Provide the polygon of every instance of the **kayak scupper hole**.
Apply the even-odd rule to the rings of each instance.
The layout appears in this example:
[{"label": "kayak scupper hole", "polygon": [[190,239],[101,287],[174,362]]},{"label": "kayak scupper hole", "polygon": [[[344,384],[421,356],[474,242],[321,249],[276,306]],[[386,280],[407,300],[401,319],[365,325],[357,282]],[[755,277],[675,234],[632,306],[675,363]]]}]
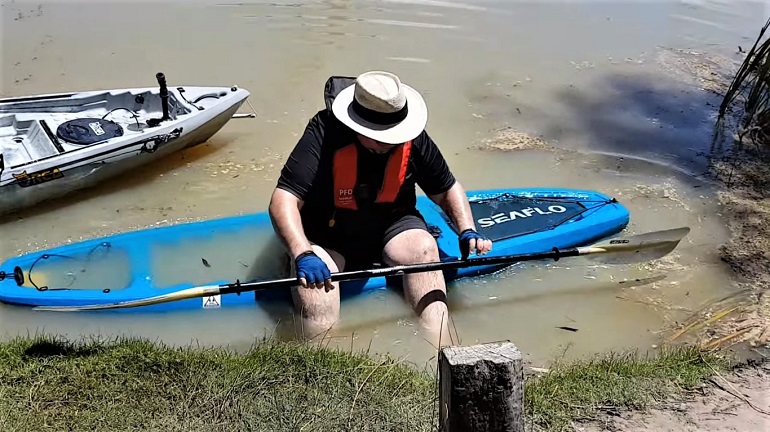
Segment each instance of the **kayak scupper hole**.
[{"label": "kayak scupper hole", "polygon": [[107,289],[103,289],[102,292],[105,293],[105,294],[110,292],[111,291],[108,287]]}]

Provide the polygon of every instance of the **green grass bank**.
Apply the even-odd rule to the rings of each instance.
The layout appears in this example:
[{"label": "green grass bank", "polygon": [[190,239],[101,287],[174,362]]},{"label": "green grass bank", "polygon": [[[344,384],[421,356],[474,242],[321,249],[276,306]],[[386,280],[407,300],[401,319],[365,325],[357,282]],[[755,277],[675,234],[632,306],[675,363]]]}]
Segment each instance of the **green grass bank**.
[{"label": "green grass bank", "polygon": [[[7,431],[237,431],[427,431],[436,430],[437,378],[433,372],[386,357],[372,357],[295,343],[264,341],[243,352],[195,347],[170,347],[144,340],[129,339],[73,342],[46,336],[20,338],[0,344],[0,430]],[[547,374],[528,377],[525,390],[528,419],[538,430],[557,431],[570,429],[571,420],[586,420],[608,410],[640,409],[696,387],[716,371],[730,367],[724,360],[692,348],[674,348],[649,357],[632,354],[614,354],[566,364],[555,364]]]}]

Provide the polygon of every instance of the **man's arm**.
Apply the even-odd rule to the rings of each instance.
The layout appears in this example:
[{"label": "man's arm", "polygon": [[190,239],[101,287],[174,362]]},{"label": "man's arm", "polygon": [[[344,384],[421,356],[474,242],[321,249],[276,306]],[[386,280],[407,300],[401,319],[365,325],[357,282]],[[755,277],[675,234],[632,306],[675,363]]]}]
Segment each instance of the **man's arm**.
[{"label": "man's arm", "polygon": [[459,181],[455,181],[454,185],[446,192],[435,195],[427,195],[431,200],[440,206],[458,228],[459,232],[463,232],[467,229],[471,229],[475,230],[475,223],[473,219],[468,199],[464,189]]},{"label": "man's arm", "polygon": [[291,192],[280,188],[276,188],[272,195],[269,207],[269,212],[274,229],[291,256],[295,258],[302,253],[311,250],[311,245],[304,232],[299,211],[304,203]]},{"label": "man's arm", "polygon": [[460,182],[456,180],[440,150],[427,132],[423,131],[421,135],[415,139],[415,143],[419,143],[418,152],[414,155],[417,174],[417,182],[420,187],[430,199],[442,208],[461,232],[467,229],[475,229],[475,226],[466,193]]},{"label": "man's arm", "polygon": [[460,182],[455,179],[439,149],[425,131],[421,137],[423,141],[418,164],[418,184],[432,201],[439,205],[458,229],[459,235],[460,247],[464,259],[470,253],[483,254],[492,249],[492,241],[477,233],[470,206],[466,193]]},{"label": "man's arm", "polygon": [[325,288],[327,292],[334,289],[330,278],[331,274],[327,265],[313,252],[312,247],[304,233],[299,210],[303,204],[301,200],[291,192],[277,187],[273,193],[269,207],[269,211],[274,229],[288,250],[294,260],[300,285],[306,288]]},{"label": "man's arm", "polygon": [[300,213],[305,197],[314,182],[320,159],[321,146],[324,134],[324,118],[322,114],[317,114],[308,123],[302,136],[299,140],[286,161],[270,201],[269,213],[273,227],[279,237],[293,258],[304,252],[311,250],[311,246],[306,236],[302,225]]}]

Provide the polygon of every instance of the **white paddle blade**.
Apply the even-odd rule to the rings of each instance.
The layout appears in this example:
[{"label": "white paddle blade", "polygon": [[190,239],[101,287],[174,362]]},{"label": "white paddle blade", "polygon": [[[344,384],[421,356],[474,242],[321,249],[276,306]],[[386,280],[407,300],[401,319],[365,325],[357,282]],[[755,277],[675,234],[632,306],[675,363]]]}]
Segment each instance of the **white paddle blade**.
[{"label": "white paddle blade", "polygon": [[609,264],[629,264],[654,260],[665,256],[675,249],[678,244],[690,231],[689,226],[648,233],[622,238],[610,239],[590,246],[578,248],[581,255],[587,255],[590,259]]},{"label": "white paddle blade", "polygon": [[188,299],[198,297],[204,297],[219,294],[219,286],[202,286],[182,290],[176,292],[143,299],[112,303],[88,305],[58,306],[37,306],[31,309],[38,311],[53,311],[60,312],[101,310],[130,308],[146,306]]}]

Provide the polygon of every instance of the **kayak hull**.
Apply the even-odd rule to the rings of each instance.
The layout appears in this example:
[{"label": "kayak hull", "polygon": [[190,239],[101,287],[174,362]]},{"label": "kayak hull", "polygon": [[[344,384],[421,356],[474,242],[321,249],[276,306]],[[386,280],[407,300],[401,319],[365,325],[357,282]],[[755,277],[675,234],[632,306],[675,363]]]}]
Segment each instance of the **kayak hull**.
[{"label": "kayak hull", "polygon": [[135,169],[171,154],[204,143],[224,127],[250,95],[249,91],[236,87],[180,86],[168,89],[168,119],[155,123],[164,116],[159,88],[131,88],[42,95],[0,100],[0,215],[5,215],[94,186],[112,178],[131,175]]},{"label": "kayak hull", "polygon": [[[7,259],[0,268],[10,274],[17,265],[25,274],[24,284],[20,287],[10,278],[0,282],[0,302],[24,306],[63,306],[113,303],[147,298],[197,286],[288,277],[288,260],[274,232],[267,212],[256,213],[126,232],[34,252]],[[467,192],[478,229],[493,238],[493,249],[487,256],[545,252],[553,249],[585,245],[620,232],[629,222],[629,212],[621,203],[599,192],[585,190],[544,189],[500,189]],[[113,311],[166,311],[184,309],[217,309],[241,306],[254,306],[260,302],[289,299],[288,290],[267,290],[184,300],[132,309],[121,309]],[[458,259],[460,254],[456,231],[441,209],[425,196],[418,196],[418,208],[436,237],[442,261]],[[345,299],[398,285],[398,278],[373,277],[366,279],[340,282],[341,297]],[[508,265],[456,269],[443,272],[448,281],[491,273]]]}]

